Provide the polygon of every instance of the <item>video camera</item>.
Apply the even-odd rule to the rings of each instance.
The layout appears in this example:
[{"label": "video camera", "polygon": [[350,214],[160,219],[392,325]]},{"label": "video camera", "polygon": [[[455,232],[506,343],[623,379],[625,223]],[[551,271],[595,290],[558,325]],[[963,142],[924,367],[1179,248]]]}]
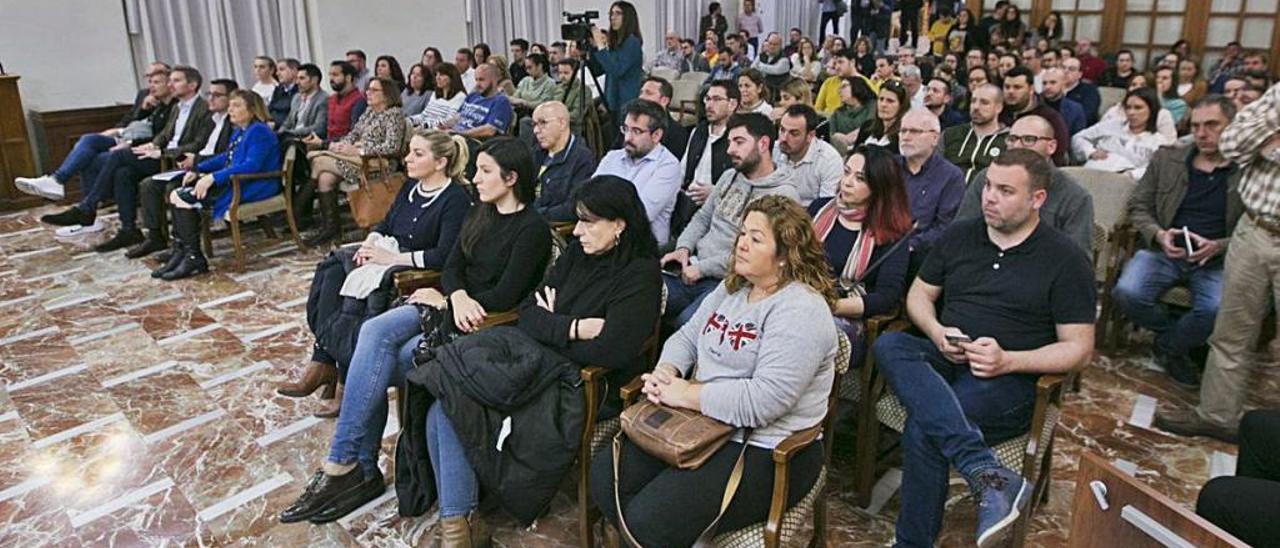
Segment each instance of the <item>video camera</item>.
[{"label": "video camera", "polygon": [[600,18],[599,11],[591,10],[576,14],[569,12],[562,12],[562,15],[566,22],[561,25],[561,39],[568,42],[569,41],[581,44],[584,43],[590,43],[592,39],[592,20]]}]

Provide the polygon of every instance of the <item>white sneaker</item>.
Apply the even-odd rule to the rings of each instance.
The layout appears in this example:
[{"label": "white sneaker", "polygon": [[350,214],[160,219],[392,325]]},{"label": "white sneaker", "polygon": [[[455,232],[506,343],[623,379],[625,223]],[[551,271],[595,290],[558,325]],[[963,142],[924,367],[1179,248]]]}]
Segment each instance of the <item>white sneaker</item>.
[{"label": "white sneaker", "polygon": [[101,218],[97,218],[92,225],[87,226],[75,225],[61,227],[55,230],[55,237],[67,238],[99,232],[103,230],[106,226],[105,222]]},{"label": "white sneaker", "polygon": [[65,195],[65,189],[55,178],[50,175],[33,178],[19,177],[15,178],[15,186],[22,192],[52,200],[62,200]]}]

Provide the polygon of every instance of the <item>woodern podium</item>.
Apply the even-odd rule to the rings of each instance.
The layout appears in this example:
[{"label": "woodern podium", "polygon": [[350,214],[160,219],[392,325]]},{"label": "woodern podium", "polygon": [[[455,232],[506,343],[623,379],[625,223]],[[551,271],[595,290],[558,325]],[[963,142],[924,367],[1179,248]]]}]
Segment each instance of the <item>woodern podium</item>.
[{"label": "woodern podium", "polygon": [[15,176],[36,176],[24,111],[18,86],[19,75],[0,75],[0,210],[9,210],[28,206],[22,198],[27,196],[19,192],[12,182]]}]

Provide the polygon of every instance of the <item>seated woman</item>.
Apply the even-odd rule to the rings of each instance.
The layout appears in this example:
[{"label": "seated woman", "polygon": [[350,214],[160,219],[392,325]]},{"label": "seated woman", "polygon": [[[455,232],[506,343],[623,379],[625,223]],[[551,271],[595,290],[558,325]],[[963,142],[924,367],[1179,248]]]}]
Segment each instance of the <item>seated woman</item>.
[{"label": "seated woman", "polygon": [[853,141],[853,147],[865,144],[879,145],[894,151],[898,151],[898,133],[901,121],[910,107],[909,98],[904,86],[899,81],[886,81],[881,86],[877,97],[875,115],[861,126],[856,137]]},{"label": "seated woman", "polygon": [[873,119],[877,111],[876,95],[863,77],[853,76],[844,78],[839,87],[841,105],[834,111],[829,119],[831,142],[839,152],[846,152],[859,136],[861,127]]},{"label": "seated woman", "polygon": [[[512,429],[503,453],[472,449],[501,438],[496,424],[473,419],[478,414],[501,415],[500,411],[457,390],[437,389],[438,384],[456,388],[465,381],[451,373],[445,357],[410,372],[406,436],[420,437],[425,422],[425,443],[402,439],[400,447],[426,447],[434,482],[434,498],[427,480],[397,490],[402,502],[438,498],[443,546],[488,546],[489,538],[477,510],[480,485],[489,493],[499,493],[500,505],[523,523],[533,522],[546,508],[576,456],[576,446],[566,446],[565,439],[576,439],[581,433],[581,420],[556,409],[567,399],[543,392],[559,389],[559,382],[542,389],[510,383],[524,369],[503,359],[468,358],[482,355],[477,349],[514,348],[550,361],[553,371],[567,361],[578,367],[594,364],[609,369],[603,418],[615,416],[620,410],[616,389],[643,372],[645,365],[641,352],[646,338],[652,335],[658,318],[661,286],[657,249],[642,202],[633,184],[612,175],[593,178],[576,196],[577,221],[574,240],[557,261],[545,283],[521,306],[517,327],[495,329],[457,341],[450,347],[457,347],[467,372],[465,382],[482,386],[486,394],[503,390],[518,393],[523,402],[511,402]],[[415,411],[417,386],[428,389],[434,398],[424,415]],[[545,478],[534,487],[520,480],[531,476]],[[575,391],[566,395],[569,402],[582,402],[582,395]],[[408,451],[398,450],[397,461]]]},{"label": "seated woman", "polygon": [[[621,446],[617,492],[628,531],[644,546],[690,546],[717,515],[725,483],[743,445],[748,443],[741,483],[717,530],[730,532],[767,518],[773,485],[772,449],[789,435],[820,424],[826,414],[838,337],[831,313],[836,301],[820,245],[804,210],[791,199],[768,195],[749,203],[733,253],[731,274],[701,303],[694,317],[667,340],[655,371],[644,375],[643,395],[654,403],[697,411],[736,427],[754,429],[746,441],[738,433],[696,470],[675,469],[626,440]],[[816,442],[798,452],[791,461],[787,505],[794,505],[813,487],[823,464],[822,442]],[[613,458],[598,458],[592,463],[590,487],[593,500],[612,523],[617,520]]]},{"label": "seated woman", "polygon": [[790,75],[811,87],[818,83],[823,71],[822,63],[815,51],[815,45],[807,38],[802,38],[795,52],[790,57]]},{"label": "seated woman", "polygon": [[[471,202],[461,177],[468,160],[468,150],[464,139],[434,130],[414,133],[405,161],[408,178],[414,179],[403,186],[383,221],[371,228],[371,232],[358,249],[342,248],[332,253],[317,266],[309,294],[307,313],[308,323],[315,337],[312,355],[300,381],[282,385],[277,392],[288,397],[304,397],[323,386],[325,399],[333,398],[336,386],[347,371],[339,371],[337,363],[349,363],[359,322],[385,311],[392,297],[388,281],[395,272],[408,268],[440,270],[454,247]],[[332,409],[322,416],[337,416]]]},{"label": "seated woman", "polygon": [[[169,281],[181,279],[208,272],[209,268],[201,247],[201,209],[209,209],[213,219],[223,218],[231,206],[231,176],[276,171],[281,167],[281,151],[276,135],[266,123],[271,120],[265,103],[260,96],[250,90],[236,90],[231,93],[227,114],[233,130],[226,150],[202,162],[184,176],[183,185],[170,194],[169,201],[172,206],[173,246],[165,264],[151,273],[151,277]],[[270,199],[282,191],[279,177],[245,181],[240,184],[240,204]]]},{"label": "seated woman", "polygon": [[[1161,108],[1157,116],[1157,132],[1172,141],[1178,138],[1177,130],[1172,116],[1168,110]],[[1122,123],[1126,120],[1124,101],[1120,101],[1108,109],[1100,118],[1100,122],[1108,119]],[[1129,84],[1126,90],[1131,91],[1145,87],[1150,87],[1150,77],[1143,73],[1134,73],[1129,80]]]},{"label": "seated woman", "polygon": [[1154,77],[1156,90],[1162,107],[1171,113],[1175,124],[1179,123],[1186,114],[1188,103],[1183,100],[1177,90],[1177,72],[1175,67],[1167,66],[1161,66],[1156,69]]},{"label": "seated woman", "polygon": [[768,90],[765,84],[764,74],[756,69],[752,68],[744,70],[736,79],[741,98],[738,113],[758,113],[768,115],[772,113],[773,108],[767,101]]},{"label": "seated woman", "polygon": [[327,150],[308,153],[312,178],[315,181],[321,216],[318,229],[303,240],[305,244],[313,247],[336,241],[341,235],[337,190],[350,191],[358,185],[361,167],[361,157],[365,155],[386,155],[399,154],[403,145],[406,127],[398,84],[387,78],[372,78],[367,86],[366,95],[368,106],[347,135],[340,140],[330,144]]},{"label": "seated woman", "polygon": [[467,94],[456,66],[451,63],[439,63],[435,71],[434,80],[434,88],[421,112],[408,117],[409,121],[417,128],[435,129],[442,123],[456,115],[464,102]]},{"label": "seated woman", "polygon": [[1184,58],[1179,61],[1177,73],[1178,77],[1177,93],[1186,105],[1191,105],[1208,92],[1208,85],[1201,75],[1199,62],[1190,58]]},{"label": "seated woman", "polygon": [[1128,92],[1123,100],[1125,119],[1107,118],[1075,135],[1072,140],[1072,148],[1076,158],[1085,162],[1083,167],[1119,173],[1126,173],[1135,179],[1140,179],[1151,157],[1159,147],[1174,143],[1157,131],[1157,114],[1160,109],[1160,103],[1153,89],[1144,87]]},{"label": "seated woman", "polygon": [[813,107],[812,91],[811,86],[802,80],[796,78],[792,78],[786,82],[779,91],[778,100],[770,114],[771,119],[776,122],[781,119],[787,108],[794,104],[805,104]]},{"label": "seated woman", "polygon": [[[542,276],[551,251],[550,227],[529,207],[535,195],[534,167],[527,147],[512,138],[497,138],[486,143],[477,154],[475,185],[481,202],[469,211],[458,240],[444,267],[441,290],[430,288],[417,291],[409,298],[409,303],[443,309],[453,318],[442,327],[455,326],[462,334],[475,331],[490,311],[512,310],[536,287]],[[388,410],[386,388],[403,385],[405,373],[413,367],[413,353],[422,337],[419,308],[405,305],[386,312],[362,324],[347,379],[351,389],[346,390],[328,458],[301,495],[279,518],[284,523],[309,520],[316,524],[334,521],[380,495],[384,490],[383,476],[376,463]]]},{"label": "seated woman", "polygon": [[837,195],[833,198],[818,198],[809,207],[817,237],[822,243],[838,297],[834,312],[836,325],[847,335],[852,345],[853,366],[860,366],[863,356],[863,319],[891,312],[903,302],[910,251],[906,245],[893,245],[912,232],[911,217],[901,169],[891,152],[875,145],[857,148],[847,159]]}]

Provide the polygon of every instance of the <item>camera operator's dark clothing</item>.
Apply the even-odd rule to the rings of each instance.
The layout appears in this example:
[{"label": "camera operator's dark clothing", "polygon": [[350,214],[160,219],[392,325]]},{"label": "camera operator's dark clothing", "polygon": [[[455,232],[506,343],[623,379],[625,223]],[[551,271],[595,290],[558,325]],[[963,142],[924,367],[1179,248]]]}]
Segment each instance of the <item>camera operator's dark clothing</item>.
[{"label": "camera operator's dark clothing", "polygon": [[606,75],[603,100],[608,109],[613,113],[614,127],[620,126],[622,118],[621,111],[632,101],[638,97],[644,73],[642,69],[643,55],[641,40],[635,36],[629,36],[615,48],[594,51],[589,64],[596,75],[602,72]]},{"label": "camera operator's dark clothing", "polygon": [[1257,546],[1272,545],[1280,536],[1280,410],[1256,410],[1245,414],[1239,428],[1239,449],[1236,476],[1219,477],[1209,481],[1200,492],[1196,502],[1197,513],[1247,543]]}]

